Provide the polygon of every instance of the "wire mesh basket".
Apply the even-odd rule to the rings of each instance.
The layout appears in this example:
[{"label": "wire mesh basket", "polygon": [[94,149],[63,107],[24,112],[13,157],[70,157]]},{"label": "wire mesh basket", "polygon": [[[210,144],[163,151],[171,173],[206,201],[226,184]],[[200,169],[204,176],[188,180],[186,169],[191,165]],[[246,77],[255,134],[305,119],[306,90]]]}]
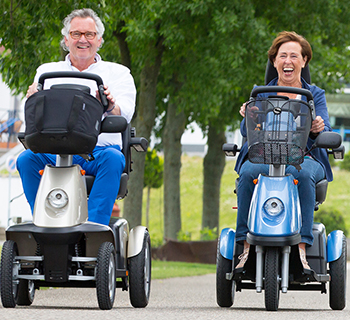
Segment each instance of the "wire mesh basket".
[{"label": "wire mesh basket", "polygon": [[309,104],[301,100],[278,96],[271,96],[267,98],[258,97],[250,100],[246,107],[246,119],[247,137],[249,149],[248,158],[252,163],[283,165],[296,165],[301,164],[304,160],[304,154],[311,125],[312,120],[311,111]]}]

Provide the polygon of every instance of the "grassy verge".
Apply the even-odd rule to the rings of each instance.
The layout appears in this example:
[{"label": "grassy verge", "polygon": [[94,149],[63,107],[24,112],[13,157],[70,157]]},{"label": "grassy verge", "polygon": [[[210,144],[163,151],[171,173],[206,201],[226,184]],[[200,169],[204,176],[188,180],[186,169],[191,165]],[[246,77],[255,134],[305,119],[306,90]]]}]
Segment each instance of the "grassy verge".
[{"label": "grassy verge", "polygon": [[181,262],[170,262],[166,261],[152,260],[152,279],[161,279],[179,277],[196,276],[208,274],[216,272],[216,265],[212,264],[189,263]]},{"label": "grassy verge", "polygon": [[[201,227],[202,205],[203,169],[203,158],[182,156],[181,181],[181,208],[182,230],[191,234],[191,240],[199,240]],[[350,191],[350,172],[336,168],[333,170],[334,176],[334,181],[328,185],[327,200],[319,207],[324,210],[334,208],[342,212],[348,228],[350,228],[350,199],[349,195]],[[237,175],[234,171],[235,161],[228,160],[222,177],[220,203],[220,212],[219,231],[226,227],[231,227],[235,228],[237,211],[231,208],[237,205],[237,197],[233,192]],[[163,237],[163,188],[152,189],[150,207],[149,229],[153,247],[161,244]],[[143,199],[143,224],[145,224],[146,200],[147,195],[145,189]],[[119,204],[122,211],[122,200]]]}]

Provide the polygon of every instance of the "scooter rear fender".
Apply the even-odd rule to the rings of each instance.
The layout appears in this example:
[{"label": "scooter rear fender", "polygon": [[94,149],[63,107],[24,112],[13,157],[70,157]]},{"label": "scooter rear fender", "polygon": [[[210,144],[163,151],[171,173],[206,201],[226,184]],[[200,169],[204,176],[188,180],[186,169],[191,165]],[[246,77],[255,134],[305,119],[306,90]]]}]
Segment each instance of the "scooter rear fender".
[{"label": "scooter rear fender", "polygon": [[139,254],[141,251],[143,247],[144,235],[146,229],[147,231],[147,228],[143,226],[137,226],[134,228],[130,230],[129,237],[128,246],[127,257],[130,258]]},{"label": "scooter rear fender", "polygon": [[327,241],[327,262],[331,262],[336,260],[339,259],[342,253],[343,233],[344,232],[340,230],[336,230],[331,232],[328,236]]},{"label": "scooter rear fender", "polygon": [[230,228],[226,228],[221,231],[220,238],[220,246],[219,251],[220,249],[220,254],[225,258],[231,260],[233,260],[234,251],[235,239],[235,230],[234,230]]}]

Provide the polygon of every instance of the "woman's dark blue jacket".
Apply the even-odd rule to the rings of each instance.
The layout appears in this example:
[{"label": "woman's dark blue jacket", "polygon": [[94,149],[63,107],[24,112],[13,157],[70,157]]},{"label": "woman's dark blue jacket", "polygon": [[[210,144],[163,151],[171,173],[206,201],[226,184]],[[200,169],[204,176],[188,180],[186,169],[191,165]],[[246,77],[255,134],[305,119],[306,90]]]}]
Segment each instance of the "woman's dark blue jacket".
[{"label": "woman's dark blue jacket", "polygon": [[[302,87],[310,91],[313,95],[316,114],[316,116],[321,116],[324,121],[325,126],[324,131],[332,131],[330,124],[325,95],[325,91],[314,85],[309,85],[302,77]],[[327,151],[325,149],[317,148],[311,152],[312,157],[321,164],[324,169],[328,182],[333,180],[333,176],[330,164],[329,163]],[[248,146],[246,141],[242,147],[239,155],[236,162],[235,171],[239,174],[240,169],[242,165],[246,158],[248,151]],[[245,117],[241,123],[241,128],[240,130],[243,137],[247,137],[245,122]],[[273,86],[277,85],[278,78],[274,78],[267,86]],[[310,148],[314,141],[309,136],[307,144],[307,148]],[[258,95],[262,97],[267,97],[273,94],[270,93],[265,93]],[[306,101],[306,97],[302,95],[302,100]]]}]

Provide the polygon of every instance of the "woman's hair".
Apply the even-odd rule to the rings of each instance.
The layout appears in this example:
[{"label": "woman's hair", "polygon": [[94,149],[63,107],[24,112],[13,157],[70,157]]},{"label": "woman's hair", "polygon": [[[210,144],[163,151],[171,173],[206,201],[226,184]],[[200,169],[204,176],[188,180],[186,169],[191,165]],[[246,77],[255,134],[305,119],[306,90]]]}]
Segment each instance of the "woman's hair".
[{"label": "woman's hair", "polygon": [[292,32],[288,31],[284,31],[279,33],[277,37],[274,40],[268,52],[268,57],[271,63],[274,64],[274,61],[277,55],[279,49],[282,44],[292,41],[300,44],[302,49],[301,48],[301,53],[303,58],[307,57],[307,59],[305,65],[306,66],[312,58],[312,50],[310,45],[308,41],[302,36],[293,31]]},{"label": "woman's hair", "polygon": [[[64,37],[68,38],[69,34],[69,32],[72,20],[77,17],[82,18],[92,18],[94,21],[96,25],[97,36],[102,39],[105,29],[105,28],[101,20],[97,15],[92,9],[84,8],[82,9],[78,9],[71,12],[63,21],[64,26],[61,31],[61,33],[63,37],[60,43],[63,50],[68,51],[70,49],[66,46]],[[103,42],[103,38],[101,44],[102,47]]]}]

